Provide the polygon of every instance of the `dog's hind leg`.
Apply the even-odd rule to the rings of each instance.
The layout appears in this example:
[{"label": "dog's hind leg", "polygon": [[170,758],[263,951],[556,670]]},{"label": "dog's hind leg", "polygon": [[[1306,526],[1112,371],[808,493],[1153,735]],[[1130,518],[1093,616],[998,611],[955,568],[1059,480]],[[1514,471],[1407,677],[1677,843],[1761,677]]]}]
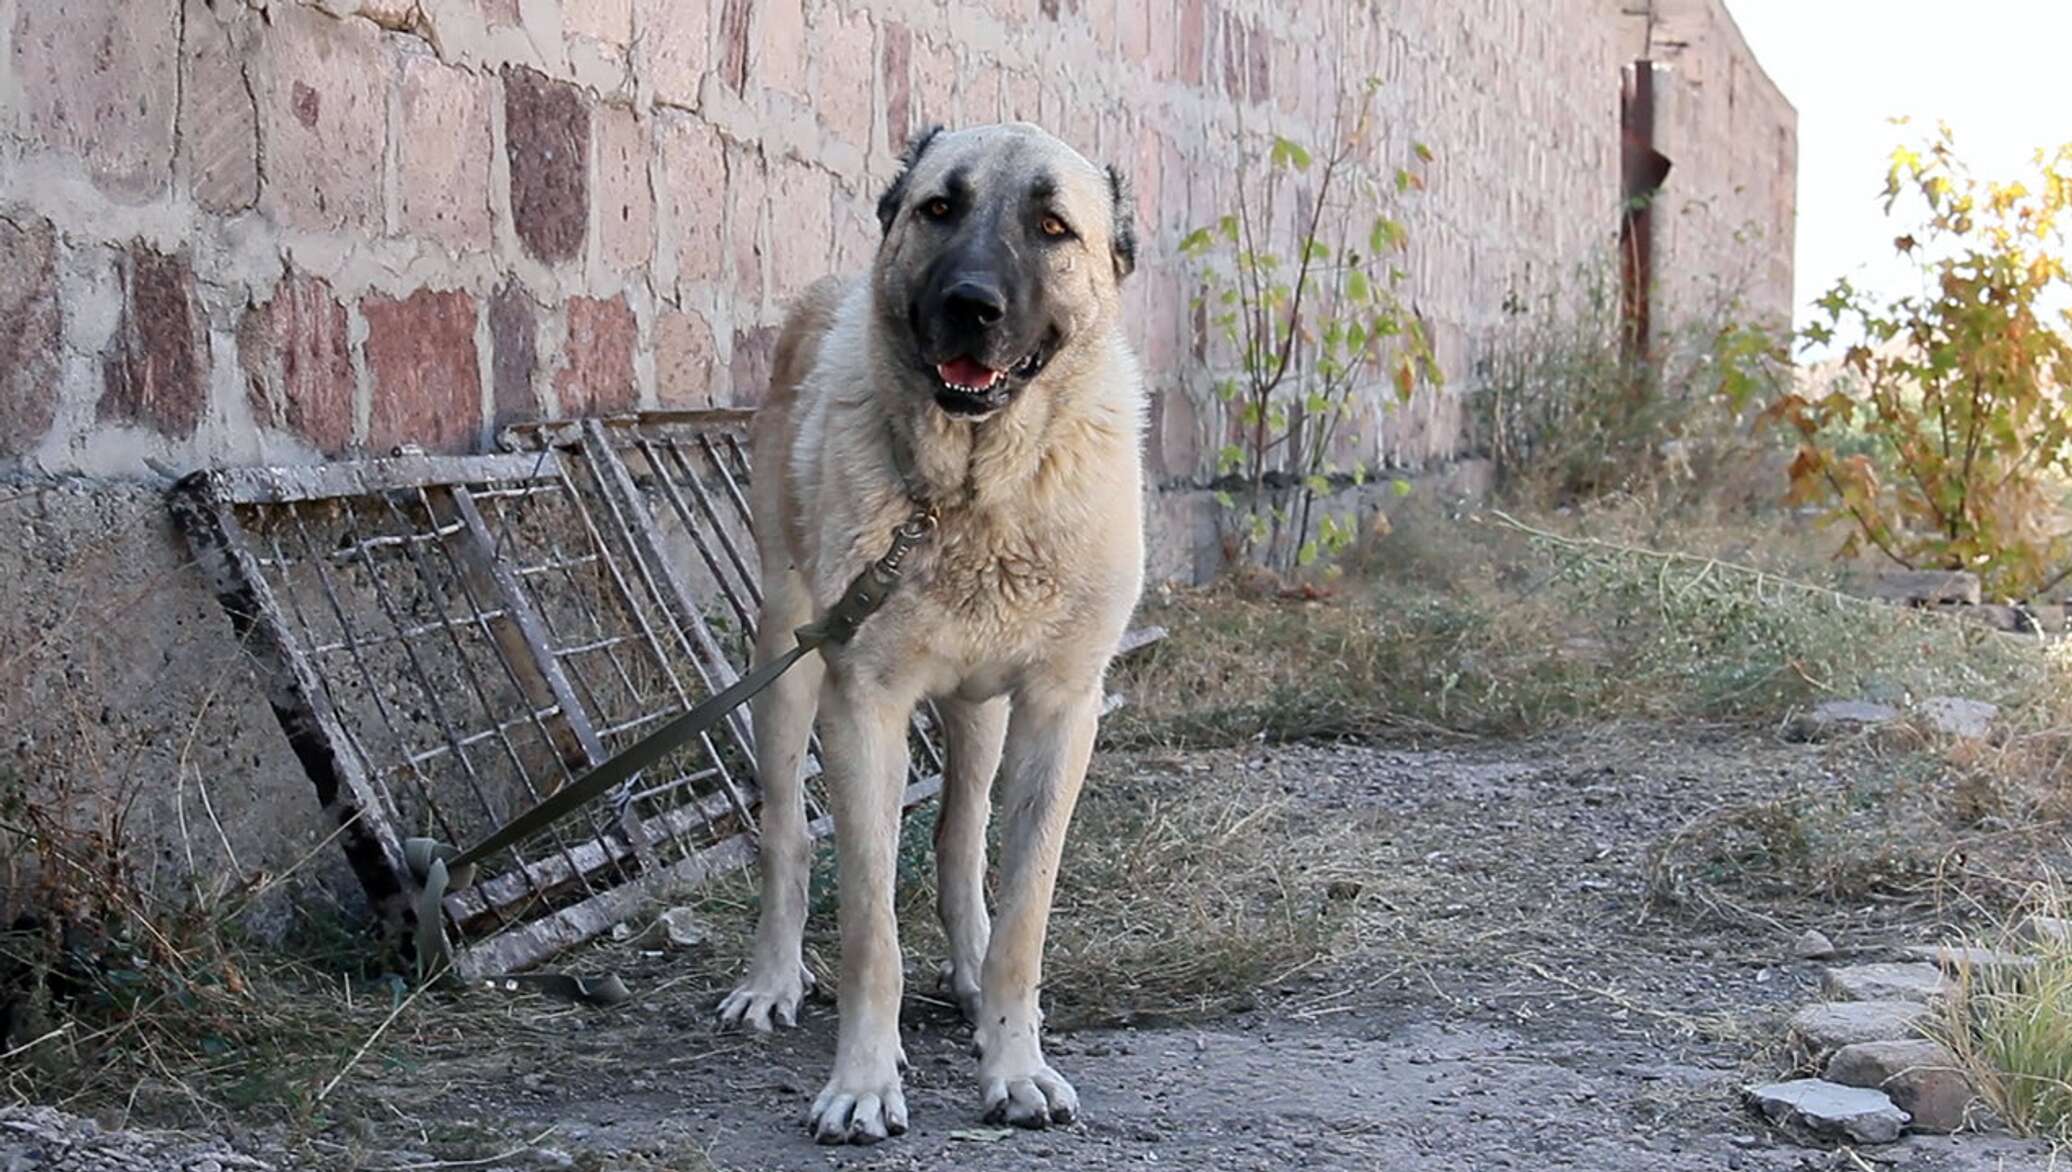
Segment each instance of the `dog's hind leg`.
[{"label": "dog's hind leg", "polygon": [[939,913],[950,952],[941,974],[943,983],[955,997],[967,1020],[976,1026],[980,1007],[980,976],[990,934],[990,923],[984,892],[987,852],[986,835],[994,776],[1000,764],[1008,720],[1008,704],[1004,697],[980,703],[947,699],[938,705],[945,723],[948,757],[935,840]]},{"label": "dog's hind leg", "polygon": [[811,1108],[808,1121],[818,1141],[869,1143],[906,1131],[907,1113],[899,1071],[904,1059],[898,1030],[903,974],[894,900],[901,806],[908,760],[907,720],[917,696],[889,689],[884,678],[846,678],[841,666],[834,666],[825,690],[822,732],[828,770],[828,789],[834,810],[840,892],[841,968],[839,1023],[833,1073]]},{"label": "dog's hind leg", "polygon": [[[760,914],[750,969],[746,978],[719,1006],[723,1024],[743,1023],[765,1033],[775,1025],[795,1026],[798,1008],[813,979],[803,965],[801,950],[809,890],[811,845],[806,824],[802,767],[826,666],[818,655],[806,655],[753,701],[757,775],[763,791],[759,824]],[[811,598],[803,576],[788,567],[765,567],[765,600],[758,626],[756,661],[762,664],[791,650],[794,630],[812,618]]]},{"label": "dog's hind leg", "polygon": [[1098,720],[1101,692],[1097,682],[1089,686],[1037,685],[1014,694],[1005,749],[1001,816],[1003,828],[999,912],[988,946],[981,979],[981,1015],[974,1039],[980,1054],[980,1083],[987,1119],[1030,1128],[1071,1121],[1080,1110],[1075,1089],[1045,1061],[1041,1046],[1038,998],[1049,915],[1064,839],[1089,763]]}]

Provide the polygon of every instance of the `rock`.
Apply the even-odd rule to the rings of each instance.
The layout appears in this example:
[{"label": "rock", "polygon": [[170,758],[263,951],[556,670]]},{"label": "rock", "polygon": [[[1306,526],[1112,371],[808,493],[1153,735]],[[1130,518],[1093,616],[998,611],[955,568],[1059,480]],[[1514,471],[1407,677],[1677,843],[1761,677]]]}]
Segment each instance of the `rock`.
[{"label": "rock", "polygon": [[2018,933],[2022,938],[2041,944],[2062,946],[2072,940],[2072,919],[2045,915],[2031,914],[2023,920]]},{"label": "rock", "polygon": [[1906,1041],[1859,1043],[1840,1048],[1831,1057],[1823,1073],[1828,1081],[1843,1085],[1884,1091],[1897,1106],[1911,1115],[1913,1129],[1936,1132],[1951,1132],[1963,1127],[1973,1090],[1953,1055],[1944,1045],[1926,1038]]},{"label": "rock", "polygon": [[1803,741],[1820,741],[1887,724],[1899,718],[1899,711],[1890,705],[1865,700],[1825,701],[1795,719],[1786,731],[1791,739]]},{"label": "rock", "polygon": [[1862,1143],[1888,1143],[1897,1139],[1910,1117],[1883,1091],[1840,1085],[1820,1079],[1803,1079],[1746,1088],[1746,1096],[1769,1120],[1782,1126],[1798,1126],[1819,1135],[1836,1136]]},{"label": "rock", "polygon": [[1829,937],[1817,930],[1809,929],[1795,940],[1793,946],[1793,954],[1800,959],[1823,959],[1835,955],[1836,949]]},{"label": "rock", "polygon": [[1828,969],[1824,976],[1822,993],[1834,1001],[1869,1001],[1892,1000],[1931,1003],[1948,993],[1950,983],[1936,964],[1917,963],[1889,963],[1854,965]]},{"label": "rock", "polygon": [[1998,705],[1987,702],[1962,697],[1940,696],[1921,701],[1916,710],[1929,729],[1945,736],[1964,738],[1983,738],[1988,734],[1999,713]]},{"label": "rock", "polygon": [[663,928],[669,942],[675,947],[684,948],[695,947],[704,943],[707,937],[707,931],[692,909],[685,907],[674,907],[662,913],[656,922]]},{"label": "rock", "polygon": [[1901,949],[1901,954],[1910,960],[1935,964],[1947,973],[1956,976],[1966,973],[1987,974],[2001,971],[2029,969],[2035,966],[2036,958],[1982,947],[1949,945],[1913,945]]},{"label": "rock", "polygon": [[1875,1000],[1831,1003],[1809,1006],[1791,1018],[1790,1032],[1801,1047],[1817,1058],[1844,1046],[1864,1042],[1904,1040],[1919,1036],[1919,1030],[1929,1011],[1927,1006],[1918,1002],[1901,1000]]}]

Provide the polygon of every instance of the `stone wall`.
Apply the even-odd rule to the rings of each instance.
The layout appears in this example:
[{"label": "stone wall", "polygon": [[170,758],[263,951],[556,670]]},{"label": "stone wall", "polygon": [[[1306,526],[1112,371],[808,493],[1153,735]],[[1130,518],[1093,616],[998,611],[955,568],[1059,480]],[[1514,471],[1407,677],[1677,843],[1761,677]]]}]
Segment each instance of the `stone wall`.
[{"label": "stone wall", "polygon": [[[1128,322],[1153,380],[1154,576],[1202,577],[1217,565],[1217,518],[1203,488],[1231,424],[1209,387],[1218,351],[1198,336],[1178,240],[1231,205],[1235,155],[1278,133],[1317,146],[1342,95],[1379,76],[1383,169],[1430,145],[1427,189],[1398,209],[1409,230],[1407,298],[1432,331],[1452,387],[1391,411],[1373,393],[1360,458],[1403,468],[1445,461],[1459,444],[1460,393],[1507,300],[1553,290],[1612,242],[1618,226],[1620,68],[1643,50],[1671,61],[1683,80],[1665,130],[1678,198],[1716,213],[1676,217],[1662,269],[1705,274],[1755,255],[1724,228],[1752,216],[1764,224],[1762,302],[1788,313],[1792,114],[1710,0],[421,0],[0,0],[0,476],[16,480],[0,516],[0,576],[17,586],[0,628],[35,651],[0,658],[16,757],[4,769],[45,788],[74,773],[103,795],[139,781],[155,857],[176,861],[196,842],[242,843],[241,868],[290,866],[322,831],[231,647],[230,633],[154,506],[164,477],[206,464],[309,461],[415,444],[439,451],[483,448],[501,420],[645,406],[753,403],[786,300],[826,270],[863,267],[876,244],[872,205],[909,130],[925,124],[1032,118],[1134,178],[1145,256],[1127,291]],[[224,835],[199,831],[187,777],[238,779]],[[1635,4],[1664,18],[1633,37]]]}]

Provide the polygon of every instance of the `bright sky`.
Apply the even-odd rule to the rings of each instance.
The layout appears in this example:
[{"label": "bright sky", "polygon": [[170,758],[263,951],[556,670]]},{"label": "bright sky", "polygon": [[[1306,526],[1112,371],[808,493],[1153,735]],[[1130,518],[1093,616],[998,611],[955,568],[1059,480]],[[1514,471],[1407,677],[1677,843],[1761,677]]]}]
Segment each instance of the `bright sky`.
[{"label": "bright sky", "polygon": [[[1950,123],[1961,155],[1980,176],[2009,176],[2039,147],[2072,141],[2072,101],[2066,98],[2072,70],[2072,0],[1725,0],[1757,58],[1798,110],[1799,167],[1795,265],[1799,322],[1806,321],[1805,306],[1843,276],[1876,291],[1908,292],[1919,285],[1895,259],[1891,241],[1898,233],[1882,214],[1881,186],[1891,150],[1905,134],[1933,130],[1937,118]],[[1895,128],[1886,119],[1910,114],[1919,125]]]}]

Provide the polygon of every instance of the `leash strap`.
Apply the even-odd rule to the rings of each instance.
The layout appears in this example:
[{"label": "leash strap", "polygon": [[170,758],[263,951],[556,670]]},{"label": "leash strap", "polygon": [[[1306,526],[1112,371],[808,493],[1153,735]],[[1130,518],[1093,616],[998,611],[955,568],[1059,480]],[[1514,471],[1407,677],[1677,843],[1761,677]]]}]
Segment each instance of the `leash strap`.
[{"label": "leash strap", "polygon": [[[420,980],[442,972],[451,962],[451,947],[444,930],[443,900],[450,889],[472,886],[478,862],[547,828],[564,816],[667,757],[760,693],[803,657],[829,644],[847,646],[867,619],[884,605],[899,584],[905,557],[935,532],[939,518],[933,506],[921,505],[894,531],[888,551],[854,578],[836,604],[819,620],[797,629],[793,649],[760,666],[516,816],[463,852],[425,836],[404,840],[405,859],[422,886],[416,906],[415,943]],[[615,975],[590,980],[559,974],[537,974],[521,978],[547,992],[594,1005],[617,1005],[631,996]]]}]

